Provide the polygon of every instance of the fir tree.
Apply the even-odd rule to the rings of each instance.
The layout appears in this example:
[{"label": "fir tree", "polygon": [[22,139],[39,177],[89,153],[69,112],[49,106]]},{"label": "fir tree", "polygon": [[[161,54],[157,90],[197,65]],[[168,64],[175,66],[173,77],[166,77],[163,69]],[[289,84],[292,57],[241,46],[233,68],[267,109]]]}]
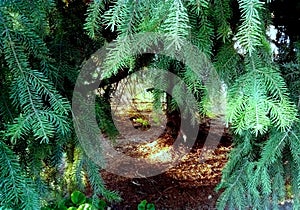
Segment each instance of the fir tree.
[{"label": "fir tree", "polygon": [[[119,200],[118,195],[106,189],[100,176],[98,166],[90,160],[82,150],[74,132],[70,102],[74,85],[83,61],[107,41],[114,40],[115,48],[109,49],[107,58],[104,63],[103,83],[98,87],[104,89],[143,67],[155,66],[178,75],[186,83],[188,88],[197,98],[198,112],[204,115],[217,116],[207,105],[207,87],[188,66],[169,57],[158,55],[131,55],[130,43],[132,36],[145,32],[165,34],[169,49],[186,50],[186,42],[192,42],[205,57],[201,62],[211,59],[215,68],[228,88],[226,114],[226,120],[234,136],[233,148],[218,188],[223,190],[217,205],[219,209],[270,208],[276,209],[279,202],[286,197],[286,184],[290,184],[294,197],[294,208],[299,209],[300,156],[299,125],[298,119],[299,101],[299,35],[287,24],[287,32],[290,32],[290,43],[276,43],[280,48],[279,58],[274,59],[266,32],[267,28],[272,21],[271,12],[276,16],[279,10],[276,6],[277,1],[247,0],[195,0],[187,1],[179,0],[111,1],[95,0],[88,3],[78,0],[62,1],[45,0],[27,1],[7,0],[0,2],[0,86],[2,91],[0,99],[0,119],[1,123],[0,144],[0,207],[18,209],[39,209],[43,200],[47,200],[50,191],[60,190],[61,194],[68,193],[77,188],[83,188],[83,175],[89,178],[95,196],[101,194],[109,200]],[[98,118],[107,118],[107,122],[99,125],[103,131],[116,131],[105,110],[109,110],[109,99],[103,95],[96,100],[105,101],[96,108]],[[154,40],[149,36],[143,39],[140,52],[147,49]],[[184,92],[175,85],[173,93],[184,101]],[[195,65],[193,54],[185,56],[190,65]],[[59,170],[64,158],[67,166],[61,175]],[[163,94],[154,91],[157,102]],[[171,109],[176,109],[176,103],[170,99]],[[69,188],[65,193],[61,188],[62,184]],[[186,106],[187,112],[195,108]],[[169,85],[167,79],[160,82]]]},{"label": "fir tree", "polygon": [[[128,45],[124,44],[131,35],[143,32],[160,32],[165,34],[171,45],[178,49],[183,47],[183,40],[187,40],[195,44],[201,52],[213,59],[215,67],[228,87],[226,115],[226,120],[234,135],[234,148],[230,154],[228,163],[223,172],[222,180],[218,188],[224,190],[218,202],[218,208],[243,209],[247,207],[255,209],[268,208],[277,208],[280,200],[284,199],[286,194],[285,185],[287,181],[291,180],[292,189],[295,196],[294,209],[299,208],[297,180],[299,176],[297,152],[296,151],[298,139],[298,110],[282,72],[287,68],[274,60],[266,32],[267,28],[271,22],[271,16],[268,8],[271,2],[266,2],[258,0],[238,0],[237,2],[229,0],[201,1],[160,1],[151,0],[142,2],[132,1],[114,1],[108,11],[102,12],[104,21],[111,30],[117,32],[116,47],[109,52],[105,73],[105,78],[116,74],[121,69],[127,68],[134,70],[132,66],[139,58],[130,56]],[[197,81],[195,86],[195,75],[191,74],[188,68],[181,65],[168,58],[158,56],[160,59],[153,59],[152,64],[173,72],[181,76],[192,92],[199,93],[203,88],[201,81]],[[298,65],[293,65],[292,70],[294,75],[298,70]],[[198,98],[200,103],[205,100],[205,94]],[[86,27],[89,31],[92,35],[92,27]],[[88,14],[93,14],[92,6]],[[199,112],[203,111],[204,107],[200,107]],[[87,21],[86,25],[90,26]]]},{"label": "fir tree", "polygon": [[[40,209],[44,201],[52,201],[58,193],[62,197],[76,189],[81,189],[84,182],[83,172],[87,173],[94,191],[94,196],[99,195],[105,196],[110,200],[119,200],[118,194],[106,190],[100,176],[97,166],[87,159],[81,149],[73,130],[71,115],[70,99],[72,95],[72,86],[75,82],[83,58],[88,56],[100,42],[90,41],[90,46],[79,40],[88,38],[83,31],[83,16],[86,10],[86,3],[65,5],[62,1],[43,0],[33,1],[18,1],[10,0],[0,2],[0,29],[1,33],[0,44],[0,61],[1,65],[0,86],[2,90],[0,104],[0,119],[1,123],[0,144],[0,177],[0,207],[6,209]],[[62,164],[67,164],[66,169],[62,168]],[[79,34],[73,35],[74,30]],[[81,57],[80,61],[75,57]],[[74,26],[69,24],[75,22]]]}]

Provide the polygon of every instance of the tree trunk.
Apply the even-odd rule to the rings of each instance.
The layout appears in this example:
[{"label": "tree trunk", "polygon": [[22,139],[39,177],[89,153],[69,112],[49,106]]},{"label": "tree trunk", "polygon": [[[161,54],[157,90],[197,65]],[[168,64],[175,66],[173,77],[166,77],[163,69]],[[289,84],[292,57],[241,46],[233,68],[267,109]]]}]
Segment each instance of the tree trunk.
[{"label": "tree trunk", "polygon": [[171,135],[174,139],[176,139],[179,133],[181,124],[181,118],[180,111],[178,108],[174,109],[173,110],[171,106],[172,96],[168,94],[167,93],[166,99],[167,105],[166,116],[167,120],[166,127],[164,133],[165,134]]}]

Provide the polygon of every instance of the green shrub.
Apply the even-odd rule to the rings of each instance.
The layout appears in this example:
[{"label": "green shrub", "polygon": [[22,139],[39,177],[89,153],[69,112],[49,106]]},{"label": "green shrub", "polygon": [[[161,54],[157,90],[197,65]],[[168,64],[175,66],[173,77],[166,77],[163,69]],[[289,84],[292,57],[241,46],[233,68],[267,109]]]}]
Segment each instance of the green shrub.
[{"label": "green shrub", "polygon": [[143,124],[141,125],[145,127],[146,127],[150,125],[148,120],[146,120],[142,118],[138,118],[134,121],[137,123]]},{"label": "green shrub", "polygon": [[71,195],[71,201],[75,204],[80,205],[86,202],[86,197],[82,192],[78,191],[74,191]]},{"label": "green shrub", "polygon": [[138,210],[155,210],[155,207],[153,203],[149,203],[145,200],[142,200],[138,205]]},{"label": "green shrub", "polygon": [[82,192],[78,191],[74,191],[71,195],[70,197],[59,200],[56,204],[50,204],[42,208],[42,210],[103,210],[105,209],[107,205],[105,201],[101,199],[95,199],[87,198]]}]

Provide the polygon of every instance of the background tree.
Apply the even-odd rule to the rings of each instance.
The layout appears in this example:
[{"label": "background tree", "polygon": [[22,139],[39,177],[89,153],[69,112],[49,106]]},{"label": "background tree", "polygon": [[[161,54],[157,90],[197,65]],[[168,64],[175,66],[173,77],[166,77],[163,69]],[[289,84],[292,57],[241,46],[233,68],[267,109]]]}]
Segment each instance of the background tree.
[{"label": "background tree", "polygon": [[[110,52],[107,62],[106,77],[116,74],[120,69],[132,67],[132,61],[139,59],[126,56],[130,50],[125,45],[131,35],[142,32],[151,32],[164,33],[166,37],[176,49],[180,50],[184,39],[191,41],[214,62],[215,67],[228,87],[226,118],[232,130],[234,137],[234,148],[230,154],[229,162],[223,172],[222,180],[218,188],[224,190],[218,202],[218,209],[224,209],[227,205],[231,208],[243,208],[248,207],[256,209],[267,208],[277,208],[279,201],[285,198],[286,194],[285,183],[290,182],[294,196],[294,205],[296,209],[299,205],[299,189],[297,185],[299,175],[298,164],[298,111],[295,98],[290,95],[290,91],[281,72],[285,71],[286,66],[274,59],[269,39],[266,32],[272,21],[272,11],[276,18],[281,9],[274,3],[255,0],[246,0],[232,1],[228,0],[202,1],[182,1],[178,0],[161,2],[148,0],[143,2],[129,1],[115,1],[109,9],[100,11],[97,18],[98,24],[105,24],[118,34],[115,42],[117,47]],[[190,74],[189,67],[159,55],[157,59],[153,59],[152,65],[164,65],[164,69],[177,74],[185,80],[192,92],[199,93],[203,84],[199,81],[194,81],[195,75]],[[95,1],[90,5],[89,18],[98,7],[100,2]],[[87,21],[86,26],[91,36],[93,33],[93,27]],[[298,69],[295,65],[292,71],[294,76]],[[199,103],[200,112],[207,114]],[[285,28],[293,29],[288,23]],[[199,102],[203,101],[205,97],[201,96]],[[297,52],[294,46],[289,49]],[[278,22],[275,27],[280,28]],[[286,37],[282,39],[286,42]],[[275,19],[275,23],[279,20]]]},{"label": "background tree", "polygon": [[74,84],[83,59],[87,57],[101,45],[101,41],[92,41],[85,35],[83,27],[86,4],[80,1],[67,4],[61,1],[12,1],[0,1],[0,29],[1,33],[0,44],[1,82],[0,86],[2,90],[0,104],[1,137],[0,174],[0,195],[1,199],[0,206],[6,209],[40,209],[42,199],[49,201],[62,197],[76,189],[84,190],[85,181],[84,177],[88,178],[94,194],[93,198],[102,194],[109,200],[116,200],[120,198],[114,193],[106,190],[98,171],[99,167],[87,158],[78,143],[73,131],[70,101]]},{"label": "background tree", "polygon": [[[114,40],[116,48],[109,51],[105,64],[103,82],[99,85],[109,93],[113,84],[145,66],[155,66],[177,74],[185,83],[198,100],[199,113],[210,116],[214,115],[208,107],[206,89],[205,85],[194,75],[189,67],[168,57],[157,55],[130,56],[130,49],[126,44],[134,34],[145,32],[163,33],[176,52],[182,48],[185,40],[190,41],[211,60],[228,89],[227,96],[226,120],[234,136],[233,149],[223,173],[222,180],[218,188],[224,190],[218,202],[218,209],[250,207],[254,209],[269,208],[276,209],[278,202],[286,197],[286,184],[290,184],[294,197],[295,209],[299,208],[300,152],[298,113],[299,102],[299,35],[294,27],[298,22],[299,7],[298,2],[246,0],[193,0],[189,1],[175,0],[162,1],[152,0],[139,1],[129,0],[104,1],[56,0],[19,1],[9,0],[0,2],[0,86],[2,91],[0,101],[1,140],[0,145],[0,205],[6,208],[21,209],[40,209],[41,200],[51,199],[54,195],[48,192],[60,191],[62,196],[66,193],[61,186],[67,186],[69,192],[84,185],[83,176],[88,177],[95,196],[101,194],[109,200],[119,200],[115,193],[106,190],[96,165],[90,161],[81,149],[76,138],[71,120],[72,116],[70,105],[73,87],[83,61],[107,42]],[[272,21],[279,30],[277,40],[274,41],[279,48],[279,54],[274,58],[266,32]],[[116,134],[108,116],[100,115],[109,103],[99,103],[98,114],[107,121],[99,125],[104,132],[114,131],[110,135]],[[185,96],[175,84],[174,92],[179,98]],[[176,110],[176,102],[170,99],[170,112]],[[108,96],[103,95],[98,101],[107,102]],[[287,6],[287,13],[283,13],[282,6]],[[154,96],[158,100],[161,95],[157,92]],[[186,106],[187,112],[194,107]],[[68,163],[63,170],[62,163]],[[293,21],[287,21],[291,16]]]}]

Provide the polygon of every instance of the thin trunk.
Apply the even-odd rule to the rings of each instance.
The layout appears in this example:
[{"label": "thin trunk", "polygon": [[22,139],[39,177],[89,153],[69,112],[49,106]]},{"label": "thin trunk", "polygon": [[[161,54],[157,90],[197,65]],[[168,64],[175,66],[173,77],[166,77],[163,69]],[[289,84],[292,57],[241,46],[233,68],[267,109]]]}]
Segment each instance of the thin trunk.
[{"label": "thin trunk", "polygon": [[170,135],[175,139],[176,139],[179,133],[180,129],[181,117],[180,112],[178,108],[174,109],[173,110],[171,105],[172,97],[172,96],[168,94],[167,93],[166,99],[167,105],[166,116],[167,120],[166,127],[164,133]]}]

